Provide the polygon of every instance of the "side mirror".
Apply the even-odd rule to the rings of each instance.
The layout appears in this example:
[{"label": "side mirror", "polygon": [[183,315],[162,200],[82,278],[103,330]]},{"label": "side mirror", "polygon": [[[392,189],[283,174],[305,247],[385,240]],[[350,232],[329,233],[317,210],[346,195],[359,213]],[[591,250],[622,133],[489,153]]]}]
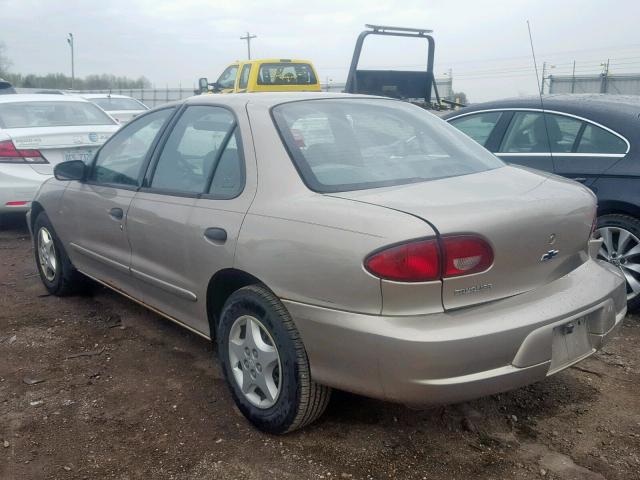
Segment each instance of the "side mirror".
[{"label": "side mirror", "polygon": [[208,79],[205,77],[199,79],[199,88],[201,92],[205,92],[208,90],[209,82],[208,84]]},{"label": "side mirror", "polygon": [[54,170],[54,175],[57,180],[65,181],[80,180],[84,180],[87,167],[85,163],[81,160],[69,160],[55,165]]}]

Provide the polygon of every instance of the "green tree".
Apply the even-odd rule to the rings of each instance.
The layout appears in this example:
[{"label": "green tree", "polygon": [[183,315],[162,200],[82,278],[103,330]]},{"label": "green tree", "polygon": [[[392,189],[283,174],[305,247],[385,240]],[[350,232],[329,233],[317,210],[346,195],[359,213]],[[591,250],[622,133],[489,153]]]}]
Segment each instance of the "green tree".
[{"label": "green tree", "polygon": [[467,95],[463,92],[452,92],[451,98],[456,102],[466,105],[468,104],[468,100]]}]

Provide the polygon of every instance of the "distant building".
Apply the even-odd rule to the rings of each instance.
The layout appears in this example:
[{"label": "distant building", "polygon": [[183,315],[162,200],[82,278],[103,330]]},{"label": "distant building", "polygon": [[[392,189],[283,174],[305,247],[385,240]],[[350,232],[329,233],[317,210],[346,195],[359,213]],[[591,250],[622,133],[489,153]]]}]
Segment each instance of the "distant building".
[{"label": "distant building", "polygon": [[550,75],[547,79],[549,86],[548,93],[600,93],[615,94],[640,95],[640,74],[612,74],[608,75],[600,74],[598,75],[564,75],[560,76]]}]

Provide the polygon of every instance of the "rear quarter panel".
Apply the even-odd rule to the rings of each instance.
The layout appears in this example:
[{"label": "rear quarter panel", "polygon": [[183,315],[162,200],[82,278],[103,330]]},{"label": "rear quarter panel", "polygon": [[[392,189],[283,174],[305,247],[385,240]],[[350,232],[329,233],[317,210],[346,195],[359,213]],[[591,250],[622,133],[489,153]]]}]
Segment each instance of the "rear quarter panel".
[{"label": "rear quarter panel", "polygon": [[[429,225],[417,218],[391,209],[333,197],[310,191],[303,183],[282,143],[266,106],[250,103],[248,107],[255,147],[258,170],[258,187],[255,199],[246,216],[238,241],[235,265],[259,278],[281,298],[337,309],[373,314],[379,314],[384,311],[382,289],[390,292],[385,298],[391,309],[399,294],[390,282],[382,282],[364,269],[363,261],[374,250],[397,242],[436,235]],[[403,302],[405,308],[442,311],[440,281],[413,285],[413,302]],[[395,314],[406,313],[396,305]]]}]

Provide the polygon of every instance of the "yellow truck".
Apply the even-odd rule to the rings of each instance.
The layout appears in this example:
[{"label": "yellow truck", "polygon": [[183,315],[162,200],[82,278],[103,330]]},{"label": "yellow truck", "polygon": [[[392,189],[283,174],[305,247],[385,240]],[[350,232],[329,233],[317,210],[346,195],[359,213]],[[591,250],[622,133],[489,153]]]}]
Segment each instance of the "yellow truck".
[{"label": "yellow truck", "polygon": [[200,93],[233,93],[256,92],[311,91],[321,91],[318,76],[311,62],[306,60],[284,59],[262,59],[258,60],[239,61],[227,66],[215,83],[209,83],[207,78],[199,78]]}]

